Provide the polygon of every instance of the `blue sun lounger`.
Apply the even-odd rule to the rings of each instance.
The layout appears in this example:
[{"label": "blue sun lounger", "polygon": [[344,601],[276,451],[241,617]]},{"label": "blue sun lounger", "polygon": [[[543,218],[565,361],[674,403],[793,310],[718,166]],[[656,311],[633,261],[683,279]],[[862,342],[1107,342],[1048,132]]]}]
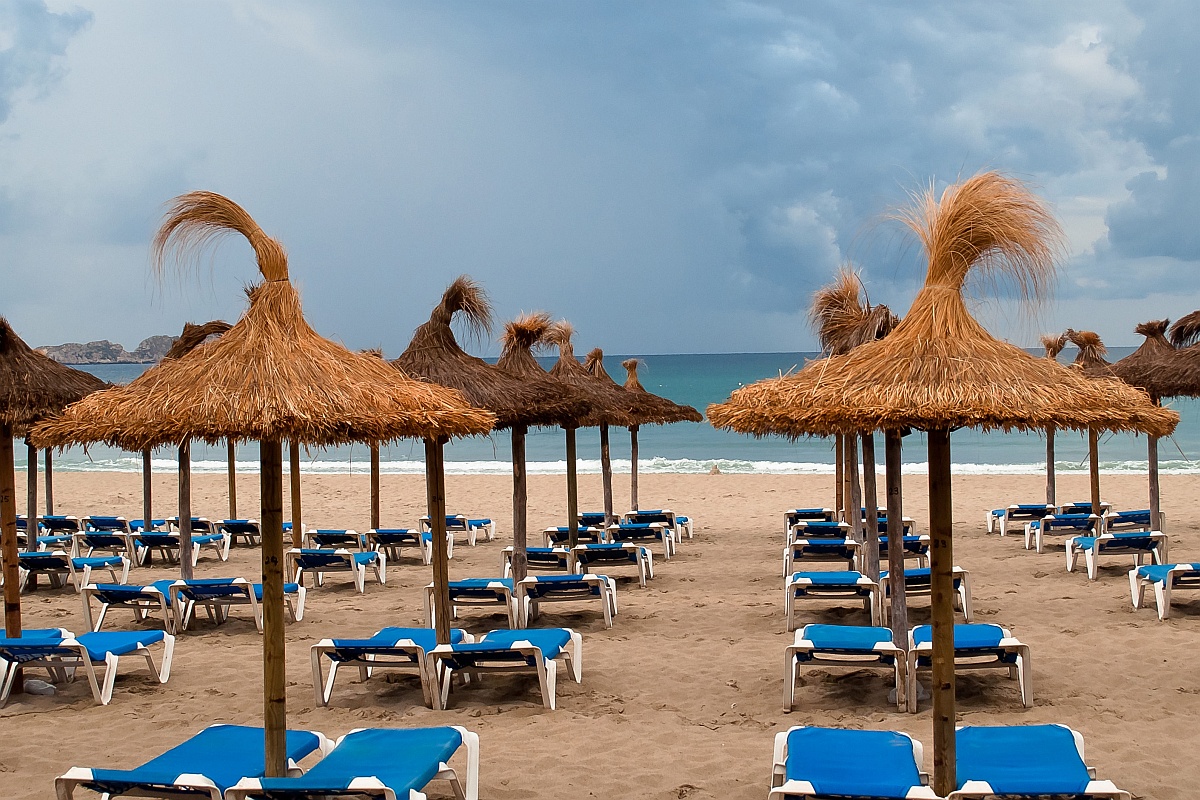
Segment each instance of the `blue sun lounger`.
[{"label": "blue sun lounger", "polygon": [[130,562],[123,556],[115,555],[88,557],[73,557],[61,550],[46,552],[19,552],[18,557],[19,585],[22,591],[35,588],[38,576],[46,576],[52,588],[62,588],[69,582],[78,594],[90,582],[92,570],[106,570],[115,583],[127,582]]},{"label": "blue sun lounger", "polygon": [[38,549],[64,547],[69,547],[74,533],[78,532],[84,529],[80,519],[72,515],[43,515],[38,517],[39,529],[37,539]]},{"label": "blue sun lounger", "polygon": [[956,732],[956,775],[958,788],[948,796],[952,800],[963,800],[967,798],[1014,797],[1034,797],[1109,798],[1113,800],[1130,800],[1130,795],[1107,780],[1095,780],[1094,773],[1084,762],[1084,745],[1082,735],[1063,724],[1017,726],[961,726]]},{"label": "blue sun lounger", "polygon": [[693,521],[690,517],[678,514],[670,509],[644,509],[626,512],[621,519],[622,523],[662,523],[672,530],[676,544],[680,543],[684,535],[689,539],[693,539],[694,533]]},{"label": "blue sun lounger", "polygon": [[784,529],[785,537],[789,535],[794,525],[801,521],[834,521],[834,510],[829,508],[815,508],[797,508],[788,510],[784,512],[785,525]]},{"label": "blue sun lounger", "polygon": [[317,586],[323,586],[325,573],[330,572],[351,572],[356,588],[359,593],[365,593],[366,570],[371,567],[380,585],[386,585],[386,556],[383,552],[371,551],[355,552],[345,549],[297,549],[293,548],[285,553],[286,574],[293,576],[293,580],[301,586],[304,585],[303,577],[306,572],[315,572]]},{"label": "blue sun lounger", "polygon": [[304,547],[308,549],[336,549],[343,548],[361,551],[369,549],[366,536],[352,529],[331,529],[309,528],[303,534]]},{"label": "blue sun lounger", "polygon": [[525,626],[539,617],[539,604],[545,602],[600,602],[606,628],[611,628],[617,611],[616,592],[616,581],[606,576],[594,574],[575,574],[529,576],[517,583],[515,601]]},{"label": "blue sun lounger", "polygon": [[[569,551],[566,547],[556,546],[554,547],[526,547],[527,569],[531,571],[564,572],[569,573],[574,571],[574,565]],[[510,545],[502,549],[502,573],[504,577],[511,577],[511,567],[514,547]]]},{"label": "blue sun lounger", "polygon": [[577,524],[581,527],[593,527],[602,529],[607,527],[607,516],[602,512],[582,512],[577,515]]},{"label": "blue sun lounger", "polygon": [[1090,533],[1098,531],[1101,525],[1101,517],[1088,513],[1059,514],[1048,515],[1042,519],[1029,522],[1025,525],[1025,549],[1035,549],[1040,555],[1044,550],[1044,537],[1057,533],[1070,536]]},{"label": "blue sun lounger", "polygon": [[[1140,510],[1116,511],[1107,511],[1102,515],[1105,532],[1131,532],[1156,530],[1151,523],[1151,512],[1148,508]],[[1166,531],[1166,515],[1160,512],[1158,530],[1162,532]]]},{"label": "blue sun lounger", "polygon": [[[423,532],[414,529],[398,528],[368,530],[365,535],[367,548],[385,553],[389,561],[397,561],[402,558],[405,550],[416,548],[423,565],[431,565],[433,556],[432,533],[427,531]],[[453,558],[454,537],[452,533],[447,531],[447,558]]]},{"label": "blue sun lounger", "polygon": [[[175,637],[163,631],[122,631],[118,632],[95,632],[59,639],[41,636],[15,639],[0,639],[0,708],[7,702],[17,672],[21,669],[42,668],[48,670],[53,683],[70,682],[81,669],[85,673],[95,701],[105,706],[110,702],[121,656],[134,655],[144,657],[152,676],[160,683],[165,683],[169,678]],[[149,646],[162,643],[161,668],[156,667]],[[97,676],[97,666],[103,669]]]},{"label": "blue sun lounger", "polygon": [[[480,531],[484,533],[486,541],[492,541],[496,535],[496,524],[492,519],[486,518],[471,519],[463,515],[446,515],[445,520],[447,532],[451,534],[462,533],[466,535],[468,545],[474,547],[477,542],[477,536]],[[418,526],[422,532],[430,532],[432,528],[431,519],[427,515],[418,518]]]},{"label": "blue sun lounger", "polygon": [[1143,532],[1125,532],[1115,533],[1107,532],[1097,535],[1072,537],[1066,541],[1066,566],[1068,572],[1074,572],[1079,555],[1084,555],[1089,580],[1096,580],[1098,573],[1098,562],[1100,556],[1133,556],[1136,568],[1142,566],[1144,560],[1148,555],[1154,564],[1164,564],[1167,559],[1168,538],[1166,534],[1158,531],[1147,531]]},{"label": "blue sun lounger", "polygon": [[653,578],[653,555],[649,548],[630,542],[620,543],[581,544],[571,549],[571,556],[575,564],[574,568],[577,573],[594,573],[593,566],[606,567],[605,572],[612,568],[633,565],[637,568],[640,586],[644,588],[648,579]]},{"label": "blue sun lounger", "polygon": [[623,543],[648,544],[657,541],[662,542],[664,559],[669,560],[675,551],[675,535],[672,529],[664,523],[658,522],[649,523],[621,523],[608,526],[605,530],[605,536],[608,541],[614,543]]},{"label": "blue sun lounger", "polygon": [[[958,605],[958,610],[962,612],[965,622],[970,623],[973,619],[972,590],[970,572],[955,565],[952,569],[952,589]],[[906,569],[904,573],[905,597],[909,598],[921,596],[931,596],[931,568]],[[889,600],[892,589],[887,569],[880,572],[881,597],[884,617],[889,613]]]},{"label": "blue sun lounger", "polygon": [[[928,534],[922,535],[906,535],[902,537],[903,559],[916,559],[919,567],[928,567],[928,555],[931,541]],[[888,558],[888,539],[887,535],[880,535],[879,540],[879,554],[881,561],[887,562]]]},{"label": "blue sun lounger", "polygon": [[813,572],[797,572],[790,576],[785,587],[785,608],[787,631],[795,630],[795,605],[798,600],[821,597],[861,599],[864,609],[869,613],[872,626],[879,623],[879,585],[858,571],[815,571]]},{"label": "blue sun lounger", "polygon": [[[219,626],[227,620],[231,607],[238,605],[249,605],[258,631],[263,631],[263,613],[262,609],[263,585],[238,577],[183,580],[172,581],[167,588],[168,603],[176,621],[176,631],[187,631],[197,606],[204,607],[210,621]],[[295,622],[303,619],[306,589],[297,583],[285,583],[283,587],[285,608],[291,621]]]},{"label": "blue sun lounger", "polygon": [[260,523],[254,519],[224,519],[217,524],[218,532],[228,534],[232,546],[237,544],[238,539],[244,539],[247,545],[256,546],[261,543],[262,533]]},{"label": "blue sun lounger", "polygon": [[[141,532],[135,534],[139,565],[148,565],[156,552],[167,564],[178,564],[180,559],[181,535],[178,530]],[[191,556],[192,564],[196,567],[202,549],[211,549],[221,562],[229,559],[230,538],[227,534],[211,532],[195,532],[190,536],[192,551]]]},{"label": "blue sun lounger", "polygon": [[1133,606],[1136,610],[1143,605],[1144,592],[1147,587],[1154,587],[1159,621],[1165,621],[1169,615],[1173,592],[1181,590],[1200,590],[1200,562],[1194,563],[1163,564],[1137,567],[1129,572],[1129,579]]},{"label": "blue sun lounger", "polygon": [[[341,666],[358,667],[360,681],[366,681],[376,669],[394,669],[415,670],[419,677],[424,701],[429,708],[434,706],[433,694],[438,690],[439,682],[427,674],[427,653],[436,647],[436,632],[430,628],[387,627],[365,639],[324,639],[310,647],[310,658],[317,706],[328,706],[338,671]],[[474,638],[460,629],[450,629],[451,644],[471,642]],[[330,661],[328,679],[323,674],[323,659]]]},{"label": "blue sun lounger", "polygon": [[893,672],[898,710],[904,710],[907,705],[905,673],[906,657],[904,649],[893,643],[891,630],[882,627],[809,624],[796,632],[795,640],[785,651],[784,709],[789,712],[794,708],[796,685],[800,676],[800,667],[807,665],[857,669],[876,665],[889,668]]},{"label": "blue sun lounger", "polygon": [[570,670],[577,684],[582,682],[582,640],[579,634],[568,628],[544,629],[492,630],[476,642],[438,646],[429,653],[427,671],[429,675],[440,675],[440,692],[435,692],[435,709],[447,709],[453,674],[459,671],[467,673],[473,681],[482,673],[534,672],[537,676],[544,707],[552,711],[556,705],[557,661],[561,659]]},{"label": "blue sun lounger", "polygon": [[1112,510],[1112,504],[1104,501],[1100,502],[1098,511],[1094,510],[1090,501],[1081,501],[1063,504],[1058,509],[1058,513],[1065,514],[1096,514],[1102,516]]},{"label": "blue sun lounger", "polygon": [[[165,518],[160,519],[151,519],[150,524],[150,532],[166,530],[168,522]],[[145,523],[143,519],[134,519],[129,522],[131,530],[135,532],[145,532]]]},{"label": "blue sun lounger", "polygon": [[[449,582],[449,595],[452,619],[458,619],[458,607],[463,606],[501,607],[508,620],[510,628],[518,628],[522,626],[523,620],[516,601],[514,584],[512,578],[476,578]],[[425,587],[424,606],[430,629],[434,627],[434,600],[435,584],[431,582]]]},{"label": "blue sun lounger", "polygon": [[[331,751],[301,776],[282,778],[245,778],[226,792],[226,800],[247,800],[251,798],[308,800],[318,797],[359,797],[389,800],[418,800],[426,796],[422,791],[432,780],[449,780],[455,796],[464,800],[478,800],[479,744],[478,735],[458,726],[431,728],[401,729],[356,729],[340,738]],[[460,750],[465,750],[465,786],[448,762]]]},{"label": "blue sun lounger", "polygon": [[[543,529],[543,546],[548,547],[561,545],[565,546],[569,541],[569,528],[565,526],[553,526]],[[605,533],[603,527],[581,525],[577,530],[577,542],[581,544],[597,544],[606,542]]]},{"label": "blue sun lounger", "polygon": [[[954,664],[956,672],[974,669],[1006,669],[1010,678],[1018,678],[1022,705],[1027,708],[1033,705],[1031,666],[1029,646],[1012,637],[1008,630],[993,624],[954,624]],[[920,624],[910,631],[907,674],[910,712],[918,711],[917,670],[932,670],[932,626]]]},{"label": "blue sun lounger", "polygon": [[920,769],[923,759],[923,746],[908,734],[891,731],[855,730],[806,726],[796,726],[775,735],[769,800],[816,800],[826,798],[858,798],[874,800],[937,800],[937,796],[927,784],[929,778]]},{"label": "blue sun lounger", "polygon": [[861,544],[849,538],[801,538],[792,538],[784,551],[784,578],[796,570],[798,562],[842,562],[849,569],[854,569],[857,565]]},{"label": "blue sun lounger", "polygon": [[1057,509],[1053,504],[1045,504],[1034,503],[1030,504],[1011,504],[1006,507],[989,511],[986,520],[987,534],[997,533],[1001,536],[1006,536],[1012,523],[1016,523],[1020,526],[1031,521],[1040,520],[1048,515],[1056,513]]},{"label": "blue sun lounger", "polygon": [[[225,791],[244,778],[263,775],[265,768],[264,728],[230,725],[212,725],[139,767],[127,770],[73,767],[54,781],[58,800],[72,800],[76,789],[80,787],[112,797],[125,795],[163,797],[206,797],[210,800],[222,800]],[[285,748],[290,770],[296,770],[296,764],[315,751],[327,751],[331,745],[322,734],[305,731],[287,731]]]},{"label": "blue sun lounger", "polygon": [[113,555],[124,555],[133,563],[137,563],[137,554],[135,538],[128,521],[122,516],[92,515],[83,518],[83,530],[72,535],[72,556],[92,556],[97,549]]}]

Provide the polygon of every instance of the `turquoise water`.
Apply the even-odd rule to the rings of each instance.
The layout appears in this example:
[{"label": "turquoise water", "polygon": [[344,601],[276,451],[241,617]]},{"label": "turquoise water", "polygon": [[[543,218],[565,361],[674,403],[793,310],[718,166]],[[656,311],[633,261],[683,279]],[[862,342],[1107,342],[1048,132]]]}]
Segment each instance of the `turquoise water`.
[{"label": "turquoise water", "polygon": [[[706,422],[643,427],[639,436],[642,472],[708,472],[714,464],[724,473],[819,473],[833,470],[832,442],[823,438],[790,442],[779,438],[759,439],[717,430]],[[816,353],[756,353],[744,354],[645,355],[638,375],[646,389],[705,411],[707,404],[724,400],[739,386],[797,368]],[[1044,439],[1034,434],[984,434],[963,429],[952,434],[952,457],[958,473],[1032,473],[1044,470]],[[476,437],[451,443],[445,452],[450,473],[509,473],[511,466],[507,432],[488,437]],[[1200,406],[1188,399],[1171,402],[1182,418],[1174,437],[1159,444],[1163,472],[1200,471],[1188,458],[1200,456]],[[91,446],[87,453],[75,448],[55,458],[57,470],[137,470],[141,457],[103,446]],[[526,446],[530,473],[560,473],[565,471],[563,435],[560,429],[531,429]],[[1146,438],[1117,434],[1101,441],[1102,469],[1112,472],[1140,472],[1146,469]],[[367,448],[361,445],[306,452],[304,470],[318,472],[366,472]],[[395,473],[422,472],[422,443],[405,441],[381,448],[382,470]],[[1086,471],[1086,436],[1061,432],[1056,441],[1056,467],[1063,471]],[[599,441],[595,428],[577,433],[581,472],[599,471]],[[110,382],[125,383],[141,374],[145,365],[97,365],[83,368]],[[196,471],[224,471],[226,450],[194,444],[193,455]],[[916,433],[905,439],[905,462],[910,472],[924,471],[925,437]],[[612,431],[612,453],[616,471],[629,471],[629,436],[624,429]],[[248,472],[254,469],[258,457],[256,444],[239,446],[238,458]],[[606,356],[605,369],[622,381],[625,373],[619,363],[630,356]],[[168,469],[176,454],[163,448],[155,457]],[[1114,361],[1130,352],[1131,348],[1113,348],[1109,355]],[[25,447],[18,447],[18,468],[23,467]],[[554,359],[542,359],[545,367]]]}]

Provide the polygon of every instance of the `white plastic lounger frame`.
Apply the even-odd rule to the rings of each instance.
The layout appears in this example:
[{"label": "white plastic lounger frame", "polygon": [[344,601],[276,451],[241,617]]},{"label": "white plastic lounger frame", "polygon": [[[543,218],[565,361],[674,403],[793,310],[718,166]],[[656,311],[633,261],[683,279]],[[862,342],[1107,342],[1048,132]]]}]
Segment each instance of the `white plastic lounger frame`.
[{"label": "white plastic lounger frame", "polygon": [[785,612],[787,631],[795,630],[795,605],[798,600],[808,598],[853,598],[862,600],[863,607],[869,614],[872,625],[878,625],[880,618],[880,585],[858,572],[851,571],[838,574],[847,576],[846,580],[834,583],[823,582],[820,577],[822,573],[816,572],[798,572],[789,577],[785,589]]},{"label": "white plastic lounger frame", "polygon": [[[210,621],[217,625],[223,624],[228,618],[231,607],[237,605],[249,605],[258,631],[263,632],[263,611],[253,583],[246,579],[238,577],[217,585],[213,588],[228,588],[237,590],[209,598],[193,599],[185,596],[189,589],[202,590],[202,585],[189,585],[187,581],[177,580],[167,588],[171,612],[176,620],[175,627],[176,631],[185,631],[189,627],[197,605],[203,606]],[[292,623],[302,620],[307,590],[303,586],[295,585],[290,593],[285,585],[284,606]]]},{"label": "white plastic lounger frame", "polygon": [[[603,566],[606,571],[623,566],[633,565],[637,567],[640,587],[645,588],[647,580],[654,577],[653,554],[649,548],[629,542],[617,544],[589,545],[580,544],[570,550],[574,562],[573,571],[588,570],[592,563]],[[594,556],[597,551],[604,554],[602,558]],[[614,552],[623,552],[622,556],[613,555]]]},{"label": "white plastic lounger frame", "polygon": [[[22,669],[43,668],[48,670],[53,681],[57,683],[74,681],[78,670],[83,670],[88,680],[89,686],[96,702],[105,705],[110,703],[121,657],[109,650],[101,660],[93,661],[85,644],[72,636],[61,640],[51,639],[29,639],[28,644],[36,648],[53,648],[46,656],[23,658],[18,664],[0,658],[0,709],[7,703],[17,673]],[[166,683],[169,677],[173,657],[174,637],[167,632],[147,631],[144,642],[128,648],[124,655],[143,657],[152,676],[161,684]],[[161,667],[156,666],[149,646],[162,641]],[[83,637],[99,637],[120,636],[120,633],[89,633]],[[102,675],[97,675],[96,666],[103,666]]]},{"label": "white plastic lounger frame", "polygon": [[[497,531],[495,520],[489,519],[471,519],[464,515],[448,515],[446,517],[446,526],[448,533],[462,532],[466,534],[468,545],[474,547],[477,543],[477,535],[479,531],[483,531],[487,542],[496,539]],[[427,514],[418,519],[418,526],[421,532],[430,532],[432,528],[431,521]]]},{"label": "white plastic lounger frame", "polygon": [[[170,608],[166,592],[166,588],[170,581],[160,581],[153,584],[142,586],[123,586],[121,591],[115,593],[111,588],[92,584],[85,586],[82,593],[83,617],[90,632],[99,631],[110,609],[126,609],[134,611],[134,623],[140,624],[156,611],[162,616],[164,629],[169,633],[175,634],[175,617]],[[95,599],[99,604],[98,612],[93,612],[92,603]]]},{"label": "white plastic lounger frame", "polygon": [[[907,708],[906,657],[904,649],[894,644],[889,629],[878,628],[878,641],[869,646],[842,647],[817,644],[807,638],[811,629],[826,627],[843,627],[807,625],[796,632],[794,642],[785,649],[785,663],[784,710],[790,712],[795,706],[796,685],[800,677],[800,668],[802,664],[817,666],[859,669],[876,665],[891,669],[894,675],[897,709],[902,711]],[[857,631],[859,626],[844,626]]]},{"label": "white plastic lounger frame", "polygon": [[[497,650],[497,659],[493,660],[483,657],[476,661],[467,672],[472,681],[484,673],[513,673],[534,671],[537,677],[544,707],[551,711],[556,708],[557,661],[563,661],[576,683],[582,683],[582,636],[567,627],[570,640],[557,654],[547,657],[540,648],[528,641],[518,639]],[[428,654],[427,675],[441,675],[440,691],[435,691],[435,710],[443,710],[447,708],[454,670],[445,663],[455,658],[452,645],[440,645]],[[478,643],[487,644],[487,633]]]},{"label": "white plastic lounger frame", "polygon": [[1010,504],[1006,508],[989,511],[986,520],[986,529],[988,534],[999,532],[1000,537],[1006,536],[1009,531],[1010,525],[1015,522],[1018,526],[1033,519],[1038,519],[1056,512],[1057,508],[1051,504]]},{"label": "white plastic lounger frame", "polygon": [[[1008,629],[1000,628],[1001,638],[996,645],[968,649],[955,646],[954,668],[956,673],[966,670],[983,669],[1008,669],[1009,677],[1018,680],[1022,705],[1026,708],[1033,706],[1031,657],[1029,646],[1014,638]],[[907,672],[909,712],[918,712],[918,693],[917,678],[919,670],[930,669],[922,663],[931,661],[933,649],[931,641],[914,644],[913,631],[910,631]]]},{"label": "white plastic lounger frame", "polygon": [[[451,582],[450,589],[451,619],[458,619],[458,606],[487,607],[493,608],[501,606],[506,614],[510,628],[514,629],[523,627],[523,617],[517,602],[515,590],[510,579],[492,579],[484,581],[473,581],[469,591],[457,592],[455,584],[463,581]],[[424,596],[424,604],[425,618],[431,628],[435,625],[433,599],[436,585],[432,582],[425,587]]]},{"label": "white plastic lounger frame", "polygon": [[[561,526],[549,526],[543,530],[542,547],[566,546],[569,535],[569,528]],[[581,526],[577,530],[577,540],[579,544],[596,543],[603,543],[607,541],[604,529],[594,526]]]},{"label": "white plastic lounger frame", "polygon": [[28,583],[40,575],[45,575],[49,579],[51,588],[63,588],[69,582],[78,594],[91,580],[93,570],[107,570],[114,583],[125,584],[128,579],[130,561],[124,556],[71,557],[66,551],[56,550],[50,552],[20,553],[19,557],[29,557],[20,559],[18,564],[19,586],[23,592]]},{"label": "white plastic lounger frame", "polygon": [[[401,638],[390,644],[367,644],[371,639],[355,640],[335,640],[327,637],[310,648],[310,662],[313,676],[316,705],[320,707],[328,706],[339,669],[343,667],[357,667],[360,681],[366,682],[377,668],[410,671],[415,670],[419,678],[424,702],[430,709],[435,707],[434,697],[440,682],[426,672],[429,666],[427,650],[409,638]],[[471,634],[460,631],[463,642],[469,643],[475,641]],[[330,663],[328,677],[323,674],[322,662],[326,657]],[[338,645],[337,641],[357,641],[353,646]],[[361,651],[360,655],[350,655],[356,651]],[[335,657],[340,653],[343,657]]]},{"label": "white plastic lounger frame", "polygon": [[694,520],[687,516],[678,514],[670,509],[657,509],[630,511],[621,516],[621,522],[647,522],[662,521],[672,530],[676,544],[681,543],[684,535],[690,540],[694,537]]},{"label": "white plastic lounger frame", "polygon": [[1024,530],[1025,536],[1025,550],[1035,549],[1038,554],[1044,553],[1044,538],[1049,535],[1091,535],[1099,532],[1101,525],[1101,518],[1094,514],[1089,514],[1085,520],[1091,524],[1091,528],[1083,527],[1081,520],[1068,518],[1064,515],[1049,515],[1041,520],[1027,523]]},{"label": "white plastic lounger frame", "polygon": [[[560,546],[553,546],[545,548],[537,548],[538,552],[530,552],[533,548],[527,549],[527,570],[531,572],[535,571],[550,572],[570,573],[575,571],[574,561],[568,548]],[[515,548],[511,545],[502,549],[502,575],[506,578],[511,577],[512,567],[512,559]]]},{"label": "white plastic lounger frame", "polygon": [[[952,566],[952,585],[953,597],[966,623],[973,622],[972,584],[969,571],[957,566]],[[931,580],[930,569],[926,567],[915,570],[905,570],[905,594],[907,598],[931,596]],[[881,593],[882,617],[885,623],[890,617],[891,580],[888,572],[884,570],[881,574]],[[923,580],[913,581],[914,573],[921,575]]]},{"label": "white plastic lounger frame", "polygon": [[1162,575],[1152,575],[1145,573],[1144,568],[1136,567],[1129,572],[1130,587],[1133,607],[1137,609],[1143,605],[1145,589],[1149,586],[1154,588],[1159,621],[1164,621],[1169,617],[1173,591],[1182,590],[1200,590],[1200,562],[1163,565],[1158,568]]},{"label": "white plastic lounger frame", "polygon": [[1097,536],[1079,536],[1068,539],[1066,543],[1066,567],[1068,572],[1074,572],[1080,554],[1084,555],[1089,580],[1096,580],[1098,576],[1098,561],[1100,556],[1133,556],[1136,568],[1142,566],[1145,556],[1150,555],[1153,564],[1165,564],[1168,557],[1168,538],[1165,533],[1157,531],[1113,533],[1106,532]]},{"label": "white plastic lounger frame", "polygon": [[800,563],[827,562],[845,563],[848,570],[857,570],[861,545],[852,539],[793,538],[784,550],[784,569],[783,574],[785,578],[797,570]]},{"label": "white plastic lounger frame", "polygon": [[613,619],[617,614],[616,581],[606,576],[588,573],[580,575],[554,576],[540,580],[538,576],[529,576],[517,583],[515,601],[523,620],[522,626],[526,627],[539,616],[539,604],[547,602],[593,602],[598,600],[601,604],[606,628],[613,627]]},{"label": "white plastic lounger frame", "polygon": [[[622,523],[609,526],[605,529],[605,538],[608,542],[617,543],[623,543],[630,542],[648,547],[651,540],[662,542],[664,559],[669,561],[676,551],[676,537],[673,529],[664,523]],[[637,525],[636,529],[630,525]]]},{"label": "white plastic lounger frame", "polygon": [[[293,548],[285,553],[285,574],[292,576],[292,580],[303,587],[304,583],[303,578],[306,571],[315,573],[317,587],[323,586],[325,574],[329,572],[351,572],[357,590],[360,594],[365,593],[365,586],[367,567],[371,567],[380,585],[386,585],[386,554],[378,551],[353,551],[343,548],[327,550],[299,549]],[[305,566],[301,563],[309,557],[320,559],[321,564]]]},{"label": "white plastic lounger frame", "polygon": [[[366,534],[367,549],[384,552],[390,561],[398,561],[403,557],[403,550],[416,549],[423,564],[427,566],[432,563],[433,550],[431,533],[414,529],[369,529]],[[452,531],[447,531],[447,558],[454,558],[454,537]]]}]

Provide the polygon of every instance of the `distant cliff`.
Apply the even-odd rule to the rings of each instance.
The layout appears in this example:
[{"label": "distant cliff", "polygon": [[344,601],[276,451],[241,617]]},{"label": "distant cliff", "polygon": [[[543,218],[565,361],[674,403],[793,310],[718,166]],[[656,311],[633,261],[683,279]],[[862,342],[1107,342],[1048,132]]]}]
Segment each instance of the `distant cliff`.
[{"label": "distant cliff", "polygon": [[98,364],[144,364],[159,362],[174,342],[176,337],[164,335],[150,337],[142,341],[133,352],[126,351],[122,345],[105,340],[83,343],[68,343],[60,345],[38,347],[38,351],[61,363],[77,365]]}]

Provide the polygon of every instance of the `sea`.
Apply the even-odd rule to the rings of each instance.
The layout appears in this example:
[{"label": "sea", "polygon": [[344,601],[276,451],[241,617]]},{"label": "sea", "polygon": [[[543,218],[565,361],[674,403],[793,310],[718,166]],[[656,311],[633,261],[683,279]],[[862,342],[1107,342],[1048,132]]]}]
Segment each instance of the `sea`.
[{"label": "sea", "polygon": [[[714,469],[731,474],[821,474],[834,472],[833,439],[817,438],[794,441],[773,437],[760,439],[720,430],[705,422],[642,427],[639,432],[640,473],[708,473]],[[704,411],[708,404],[723,401],[740,386],[797,369],[819,353],[793,353],[640,355],[639,378],[648,390]],[[985,433],[963,429],[951,433],[953,471],[957,474],[1033,474],[1045,471],[1045,437],[1031,433]],[[509,434],[501,432],[489,436],[460,439],[447,444],[445,456],[447,474],[511,474]],[[1160,471],[1167,474],[1200,472],[1200,404],[1187,398],[1168,402],[1182,417],[1174,436],[1159,442]],[[142,456],[99,444],[54,455],[54,469],[66,471],[140,471]],[[365,445],[302,450],[302,470],[307,473],[368,474],[370,453]],[[1144,473],[1147,467],[1146,438],[1117,433],[1100,439],[1101,472],[1109,473]],[[526,440],[529,474],[565,474],[564,436],[561,428],[531,429]],[[422,442],[405,440],[381,447],[381,471],[386,474],[415,474],[424,472]],[[1067,473],[1087,471],[1087,442],[1084,434],[1060,431],[1056,438],[1056,470]],[[600,472],[598,429],[581,429],[576,436],[580,473]],[[192,447],[193,471],[218,473],[226,470],[226,448],[196,443]],[[128,383],[150,367],[146,364],[79,366],[111,383]],[[918,474],[926,472],[924,435],[916,431],[904,439],[904,472]],[[614,472],[629,473],[630,440],[626,429],[613,429],[610,434]],[[257,472],[258,446],[249,442],[237,448],[238,470]],[[153,469],[174,470],[178,453],[172,447],[154,451]],[[619,363],[631,356],[617,355],[605,357],[605,369],[620,381],[626,373]],[[25,468],[26,447],[17,443],[17,469]],[[1133,348],[1110,348],[1109,357],[1114,361],[1131,352]],[[877,437],[877,463],[882,465],[882,437]],[[547,369],[555,360],[549,357],[541,362]]]}]

